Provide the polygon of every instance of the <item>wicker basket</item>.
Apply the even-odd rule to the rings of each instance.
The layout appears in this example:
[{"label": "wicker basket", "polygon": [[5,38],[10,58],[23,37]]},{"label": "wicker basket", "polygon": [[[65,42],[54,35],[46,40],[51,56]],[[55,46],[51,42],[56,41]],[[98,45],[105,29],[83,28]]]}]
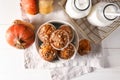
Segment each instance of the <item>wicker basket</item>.
[{"label": "wicker basket", "polygon": [[[100,42],[103,40],[108,36],[115,30],[120,26],[120,16],[118,20],[113,23],[109,26],[105,27],[102,27],[98,29],[98,27],[92,25],[88,22],[86,16],[85,18],[79,19],[76,20],[71,18],[72,21],[78,28],[83,34],[84,36],[88,38],[88,39],[96,44],[102,43]],[[118,4],[119,8],[120,6],[120,1],[118,0],[92,0],[92,5],[94,5],[99,2],[101,1],[112,2]],[[59,3],[60,5],[63,9],[65,11],[65,5],[67,0],[61,0]],[[66,12],[65,12],[67,16],[70,17],[69,14],[68,16]]]}]

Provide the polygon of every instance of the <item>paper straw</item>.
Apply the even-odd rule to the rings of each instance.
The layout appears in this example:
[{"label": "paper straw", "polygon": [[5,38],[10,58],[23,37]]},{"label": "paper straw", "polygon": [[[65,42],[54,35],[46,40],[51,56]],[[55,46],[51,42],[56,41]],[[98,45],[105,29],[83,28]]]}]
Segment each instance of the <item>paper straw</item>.
[{"label": "paper straw", "polygon": [[106,15],[110,15],[113,16],[111,15],[116,16],[120,16],[120,13],[106,13]]}]

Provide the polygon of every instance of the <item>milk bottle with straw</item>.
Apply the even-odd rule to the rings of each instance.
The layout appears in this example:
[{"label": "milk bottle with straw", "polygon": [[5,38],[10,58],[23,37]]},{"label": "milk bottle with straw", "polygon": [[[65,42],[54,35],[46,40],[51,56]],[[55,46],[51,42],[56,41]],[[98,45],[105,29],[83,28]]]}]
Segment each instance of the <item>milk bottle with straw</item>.
[{"label": "milk bottle with straw", "polygon": [[78,19],[82,18],[88,15],[91,9],[92,3],[91,5],[91,0],[67,0],[65,7],[65,9],[68,14],[71,18]]},{"label": "milk bottle with straw", "polygon": [[104,2],[100,2],[98,3],[94,6],[93,7],[90,14],[89,14],[87,18],[90,23],[95,26],[103,27],[108,26],[118,19],[118,16],[120,16],[119,8],[117,4],[113,3]]}]

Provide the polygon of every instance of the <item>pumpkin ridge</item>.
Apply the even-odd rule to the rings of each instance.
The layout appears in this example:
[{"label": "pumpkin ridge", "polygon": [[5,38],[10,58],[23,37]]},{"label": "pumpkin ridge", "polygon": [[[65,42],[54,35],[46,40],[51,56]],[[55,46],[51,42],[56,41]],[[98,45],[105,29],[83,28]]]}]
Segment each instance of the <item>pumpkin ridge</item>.
[{"label": "pumpkin ridge", "polygon": [[16,33],[15,30],[15,26],[16,28],[15,24],[13,28],[13,33],[14,37],[18,37],[17,38],[19,37],[14,33]]},{"label": "pumpkin ridge", "polygon": [[35,37],[33,36],[35,35],[32,35],[26,39],[23,40],[28,40]]},{"label": "pumpkin ridge", "polygon": [[21,33],[21,37],[20,35],[19,38],[20,40],[24,34],[24,33],[27,29],[26,25],[25,28],[22,34]]}]

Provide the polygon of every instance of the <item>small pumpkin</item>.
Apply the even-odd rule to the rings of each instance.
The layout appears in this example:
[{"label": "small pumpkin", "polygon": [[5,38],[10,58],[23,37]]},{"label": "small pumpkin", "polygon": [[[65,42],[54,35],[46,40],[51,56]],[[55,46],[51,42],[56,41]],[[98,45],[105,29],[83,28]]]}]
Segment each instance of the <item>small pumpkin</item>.
[{"label": "small pumpkin", "polygon": [[7,29],[6,34],[6,39],[7,41],[10,45],[19,49],[23,49],[27,48],[33,43],[35,39],[35,35],[33,29],[32,29],[24,24],[20,23],[22,24],[19,23],[19,24],[16,23],[12,25]]},{"label": "small pumpkin", "polygon": [[21,0],[21,3],[20,4],[24,11],[29,14],[34,15],[38,13],[38,7],[37,6],[38,0]]}]

